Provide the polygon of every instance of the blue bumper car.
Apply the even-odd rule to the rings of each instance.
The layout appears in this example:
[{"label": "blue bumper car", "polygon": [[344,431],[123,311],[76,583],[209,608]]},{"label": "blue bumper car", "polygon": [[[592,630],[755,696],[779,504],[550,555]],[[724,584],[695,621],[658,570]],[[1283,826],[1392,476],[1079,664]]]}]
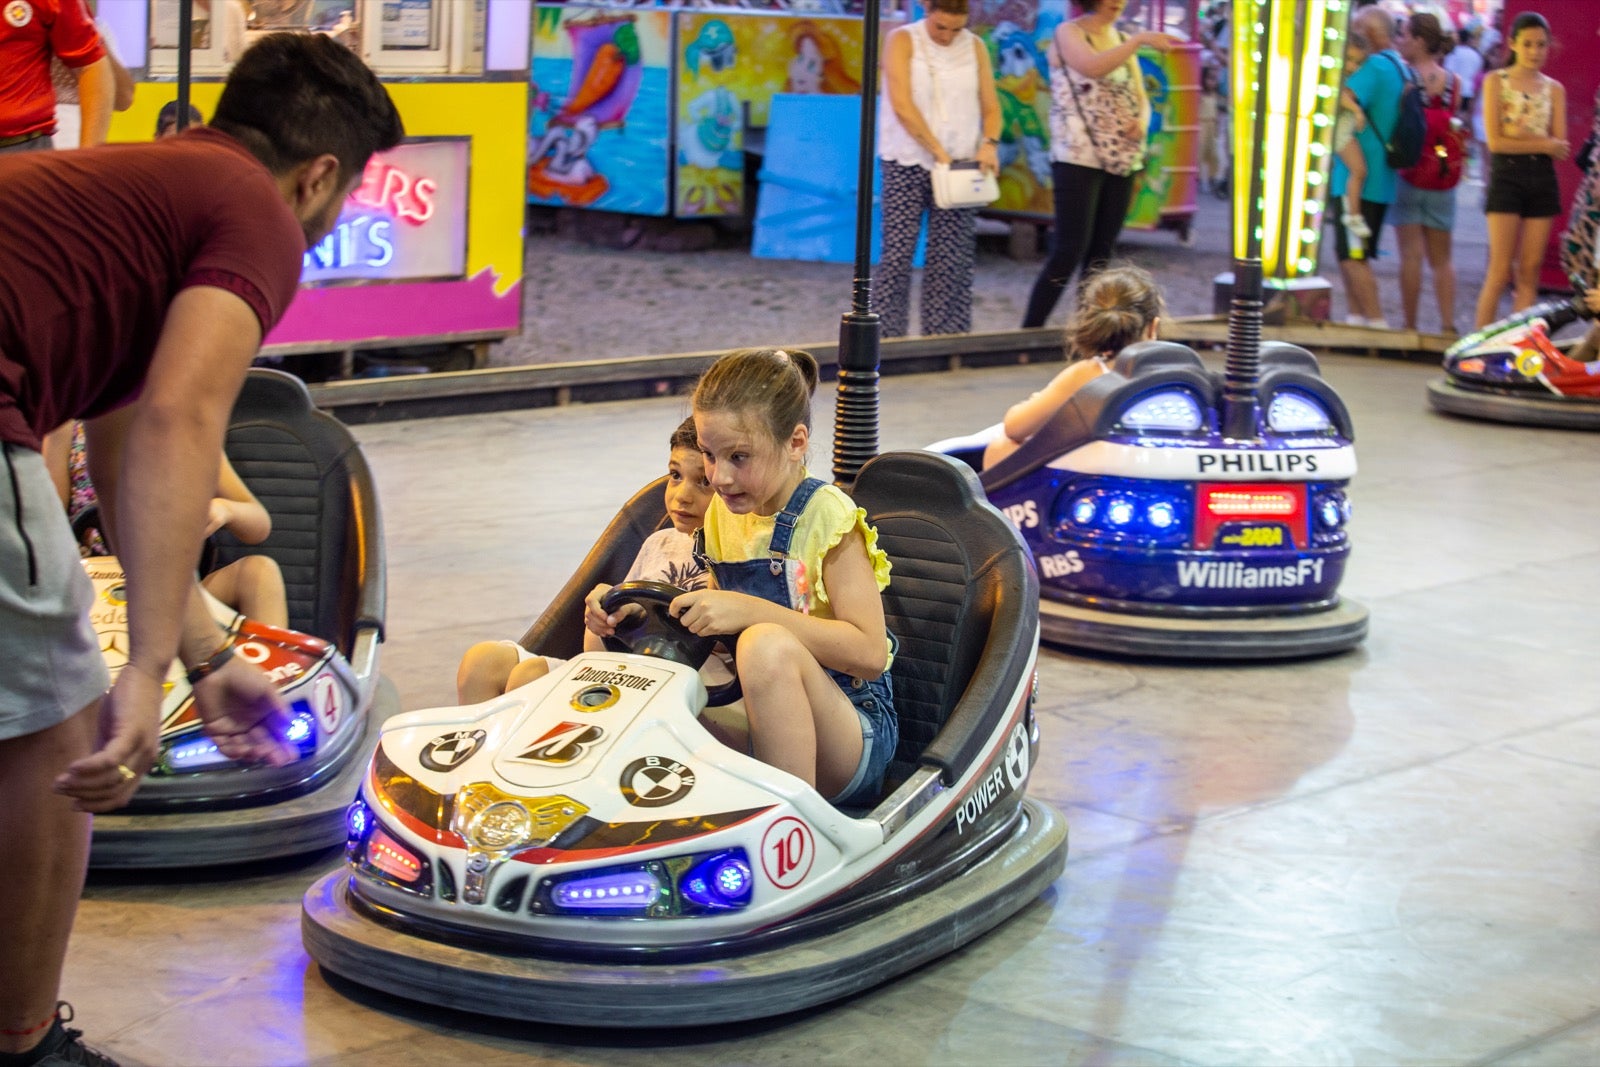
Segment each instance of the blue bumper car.
[{"label": "blue bumper car", "polygon": [[[1042,638],[1063,646],[1142,657],[1238,660],[1311,656],[1343,651],[1363,640],[1368,612],[1337,592],[1350,554],[1348,483],[1356,471],[1351,419],[1309,351],[1275,341],[1260,345],[1258,372],[1229,398],[1229,379],[1206,369],[1192,349],[1170,342],[1148,341],[1126,347],[1106,373],[1077,391],[1044,429],[980,477],[990,501],[1016,524],[1039,566]],[[931,448],[980,467],[983,449],[999,427],[972,436],[939,442]],[[1248,431],[1224,432],[1228,405],[1246,406]]]},{"label": "blue bumper car", "polygon": [[[484,704],[405,713],[387,723],[350,814],[346,866],[315,883],[302,900],[303,943],[318,965],[353,982],[425,1003],[531,1022],[645,1028],[699,1025],[778,1015],[850,995],[952,951],[1032,902],[1064,868],[1067,830],[1056,811],[1024,795],[1040,737],[1033,713],[1038,626],[1035,570],[1012,525],[984,501],[975,479],[956,462],[927,453],[893,453],[868,462],[853,487],[894,562],[893,581],[884,598],[889,625],[902,641],[893,669],[902,734],[883,794],[868,809],[837,810],[807,784],[715,741],[699,721],[709,697],[695,667],[710,650],[658,609],[621,650],[582,653],[581,601],[593,584],[625,569],[644,538],[665,522],[660,482],[636,494],[523,642],[536,652],[569,657],[542,679]],[[669,598],[671,591],[622,587],[612,595]]]}]

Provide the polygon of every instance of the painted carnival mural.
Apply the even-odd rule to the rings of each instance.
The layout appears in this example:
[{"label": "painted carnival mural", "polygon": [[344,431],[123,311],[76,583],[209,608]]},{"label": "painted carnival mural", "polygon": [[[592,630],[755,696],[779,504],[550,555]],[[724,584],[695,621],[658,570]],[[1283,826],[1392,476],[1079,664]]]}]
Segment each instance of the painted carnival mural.
[{"label": "painted carnival mural", "polygon": [[564,5],[542,5],[537,8],[532,65],[533,101],[529,114],[528,193],[529,202],[659,216],[669,214],[670,102],[669,69],[672,13],[665,11],[604,9]]},{"label": "painted carnival mural", "polygon": [[779,93],[858,95],[862,24],[858,18],[722,12],[683,12],[678,15],[675,214],[682,216],[739,215],[744,209],[744,128],[766,128],[772,96]]}]

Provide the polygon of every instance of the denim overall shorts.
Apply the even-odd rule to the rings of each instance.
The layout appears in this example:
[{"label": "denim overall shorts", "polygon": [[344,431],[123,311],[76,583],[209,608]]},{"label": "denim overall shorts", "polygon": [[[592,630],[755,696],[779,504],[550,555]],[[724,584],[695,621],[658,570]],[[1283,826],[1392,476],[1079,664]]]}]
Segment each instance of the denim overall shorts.
[{"label": "denim overall shorts", "polygon": [[[894,709],[892,679],[889,670],[875,680],[867,681],[829,668],[828,672],[856,709],[862,727],[863,747],[859,764],[849,784],[829,802],[839,807],[865,807],[878,800],[886,770],[898,743],[898,723]],[[814,493],[826,483],[811,477],[801,482],[775,520],[774,530],[768,548],[768,558],[726,563],[713,561],[705,555],[703,530],[695,532],[695,555],[714,575],[719,589],[752,595],[798,610],[790,596],[786,570],[788,552],[795,526]],[[890,634],[891,649],[897,648],[899,642]]]}]

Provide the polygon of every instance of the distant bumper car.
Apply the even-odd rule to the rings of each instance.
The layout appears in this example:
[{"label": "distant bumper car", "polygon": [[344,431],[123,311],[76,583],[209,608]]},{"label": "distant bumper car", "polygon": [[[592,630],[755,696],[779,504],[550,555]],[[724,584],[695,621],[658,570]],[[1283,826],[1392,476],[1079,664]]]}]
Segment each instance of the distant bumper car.
[{"label": "distant bumper car", "polygon": [[[990,500],[1016,523],[1039,565],[1042,638],[1064,646],[1136,656],[1240,660],[1311,656],[1343,651],[1361,642],[1367,631],[1367,610],[1337,593],[1350,551],[1348,484],[1356,469],[1349,414],[1307,350],[1274,341],[1260,345],[1258,376],[1242,393],[1250,431],[1224,433],[1226,380],[1206,370],[1193,350],[1154,340],[1131,345],[1115,358],[1112,369],[1074,393],[1053,421],[1011,455],[980,476]],[[979,468],[984,447],[1000,427],[930,446]]]},{"label": "distant bumper car", "polygon": [[[158,759],[127,809],[96,817],[89,864],[97,868],[149,868],[224,864],[291,855],[340,844],[345,838],[345,811],[358,786],[381,720],[396,709],[394,694],[379,687],[378,650],[384,615],[384,563],[377,502],[368,468],[354,440],[339,422],[313,408],[300,380],[271,370],[253,370],[235,407],[226,446],[233,466],[274,517],[273,535],[261,546],[242,546],[221,534],[216,540],[219,563],[257,552],[275,557],[285,575],[292,631],[265,626],[212,602],[217,622],[235,635],[237,653],[273,676],[293,713],[288,736],[300,757],[283,768],[240,764],[224,758],[203,732],[180,669],[169,676]],[[108,664],[115,671],[126,661],[126,613],[120,565],[112,557],[84,561],[96,589],[94,620]]]},{"label": "distant bumper car", "polygon": [[1570,323],[1593,315],[1573,298],[1539,303],[1461,339],[1444,354],[1445,377],[1428,384],[1428,399],[1438,411],[1471,418],[1560,429],[1600,430],[1600,361],[1586,362],[1572,358],[1551,335]]},{"label": "distant bumper car", "polygon": [[895,569],[885,602],[890,627],[902,640],[893,669],[902,735],[884,795],[869,811],[839,811],[802,782],[715,741],[696,719],[708,696],[693,665],[707,653],[660,611],[631,639],[631,652],[581,653],[581,598],[596,581],[623,570],[644,538],[664,521],[659,482],[638,493],[524,641],[539,652],[572,656],[545,678],[482,705],[407,713],[387,724],[349,822],[348,867],[322,878],[304,896],[301,928],[307,951],[322,967],[363,985],[432,1004],[528,1021],[615,1027],[688,1026],[777,1015],[846,996],[949,952],[1004,920],[1039,894],[1063,869],[1067,832],[1059,814],[1024,795],[1039,743],[1033,708],[1037,648],[1036,577],[1021,542],[957,463],[925,453],[898,453],[867,463],[852,492],[876,523]]}]

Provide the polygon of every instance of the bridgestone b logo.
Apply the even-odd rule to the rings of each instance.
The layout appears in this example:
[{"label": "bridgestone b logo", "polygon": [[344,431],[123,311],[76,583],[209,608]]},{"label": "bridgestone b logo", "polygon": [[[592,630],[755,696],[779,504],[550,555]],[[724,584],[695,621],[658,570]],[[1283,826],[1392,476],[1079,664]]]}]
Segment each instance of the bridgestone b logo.
[{"label": "bridgestone b logo", "polygon": [[583,668],[573,677],[578,681],[591,682],[641,690],[646,690],[656,685],[656,680],[626,673],[600,670],[595,668]]},{"label": "bridgestone b logo", "polygon": [[1187,588],[1290,588],[1322,582],[1324,560],[1319,559],[1301,559],[1289,566],[1250,566],[1241,562],[1197,562],[1183,561],[1178,563],[1180,585]]}]

